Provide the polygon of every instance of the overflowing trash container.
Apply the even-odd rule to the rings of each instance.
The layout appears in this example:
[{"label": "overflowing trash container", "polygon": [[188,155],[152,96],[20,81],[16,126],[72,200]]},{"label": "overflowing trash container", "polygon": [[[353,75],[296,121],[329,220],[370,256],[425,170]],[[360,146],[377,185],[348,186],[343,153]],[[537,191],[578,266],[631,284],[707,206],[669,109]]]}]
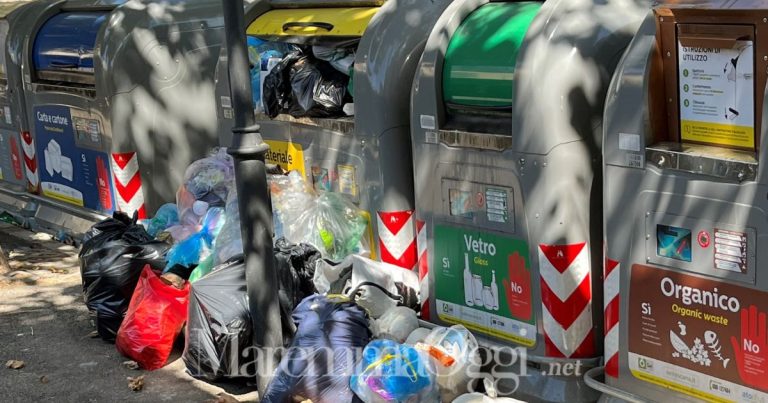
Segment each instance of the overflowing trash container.
[{"label": "overflowing trash container", "polygon": [[[254,1],[247,7],[246,14],[255,108],[263,139],[270,147],[266,161],[287,170],[298,170],[317,191],[340,193],[367,213],[371,228],[367,236],[372,257],[410,269],[414,267],[417,259],[416,228],[413,219],[413,175],[410,151],[409,99],[413,75],[427,36],[434,22],[450,1],[318,0],[295,1]],[[228,133],[232,126],[232,113],[224,56],[219,66],[217,100],[222,133]]]},{"label": "overflowing trash container", "polygon": [[185,1],[170,3],[146,1],[71,1],[47,2],[45,9],[28,15],[23,23],[32,30],[21,48],[22,71],[26,112],[29,126],[28,146],[32,160],[28,164],[33,192],[40,195],[34,217],[42,225],[78,233],[84,232],[96,217],[107,215],[114,211],[138,212],[141,219],[151,214],[164,202],[171,201],[186,166],[218,143],[213,90],[215,65],[223,39],[223,22],[219,1]]},{"label": "overflowing trash container", "polygon": [[765,371],[766,297],[767,281],[759,272],[760,260],[766,257],[766,190],[764,109],[768,63],[768,33],[764,28],[768,15],[768,7],[761,2],[735,1],[660,5],[650,10],[615,74],[606,103],[604,133],[605,173],[605,352],[604,384],[596,372],[588,381],[607,396],[648,401],[763,401],[768,398]]},{"label": "overflowing trash container", "polygon": [[527,357],[504,369],[518,374],[528,370],[518,383],[499,374],[506,393],[516,388],[516,396],[532,401],[592,401],[598,397],[585,386],[579,372],[598,365],[602,355],[602,305],[601,123],[604,101],[611,74],[646,12],[649,2],[561,2],[454,0],[432,29],[413,84],[411,125],[416,196],[416,224],[427,232],[421,240],[420,276],[429,276],[429,288],[420,291],[429,298],[427,317],[436,324],[463,324],[479,337],[480,344],[498,352],[519,346]]}]

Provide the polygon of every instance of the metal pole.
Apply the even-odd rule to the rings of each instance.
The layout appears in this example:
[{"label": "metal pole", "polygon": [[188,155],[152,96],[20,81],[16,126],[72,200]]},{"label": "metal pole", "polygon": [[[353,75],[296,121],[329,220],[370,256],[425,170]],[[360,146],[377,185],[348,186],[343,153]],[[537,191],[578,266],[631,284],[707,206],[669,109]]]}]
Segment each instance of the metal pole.
[{"label": "metal pole", "polygon": [[235,170],[246,272],[247,290],[253,327],[253,340],[258,361],[256,379],[260,395],[264,393],[274,370],[277,365],[275,351],[283,345],[278,295],[278,281],[274,266],[271,230],[272,226],[272,211],[266,175],[265,154],[268,149],[259,132],[260,128],[254,121],[248,57],[246,44],[243,0],[222,0],[226,37],[230,91],[235,120],[232,145],[228,150],[235,160]]}]

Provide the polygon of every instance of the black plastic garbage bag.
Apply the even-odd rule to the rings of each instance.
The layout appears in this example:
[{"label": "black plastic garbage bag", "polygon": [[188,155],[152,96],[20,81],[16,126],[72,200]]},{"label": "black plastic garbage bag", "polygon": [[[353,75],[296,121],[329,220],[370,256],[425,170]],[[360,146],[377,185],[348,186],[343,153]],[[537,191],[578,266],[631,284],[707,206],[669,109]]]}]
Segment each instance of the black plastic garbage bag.
[{"label": "black plastic garbage bag", "polygon": [[136,216],[132,219],[121,213],[115,213],[114,217],[96,224],[85,234],[79,257],[85,304],[95,318],[97,330],[101,338],[113,343],[129,304],[144,265],[150,265],[153,269],[162,270],[165,264],[165,255],[171,245],[151,239],[142,226],[136,223]]},{"label": "black plastic garbage bag", "polygon": [[289,77],[292,95],[289,113],[295,117],[329,117],[343,115],[343,108],[347,95],[348,76],[338,71],[328,62],[304,56],[290,67]]},{"label": "black plastic garbage bag", "polygon": [[189,303],[189,312],[185,334],[185,349],[182,357],[188,371],[192,376],[212,380],[223,378],[235,378],[247,376],[239,370],[253,362],[252,335],[252,324],[249,310],[244,263],[240,260],[224,264],[203,278],[191,284]]},{"label": "black plastic garbage bag", "polygon": [[292,313],[302,300],[316,293],[313,281],[316,262],[322,258],[319,251],[309,244],[301,244],[297,245],[289,243],[285,238],[281,238],[276,241],[274,252],[275,258],[275,266],[278,276],[280,286],[278,295],[280,303],[281,314],[283,319],[283,334],[288,342],[296,329],[290,318]]},{"label": "black plastic garbage bag", "polygon": [[317,294],[303,300],[292,314],[297,327],[297,331],[291,347],[283,357],[262,399],[262,403],[280,403],[291,402],[293,396],[298,396],[316,403],[346,403],[358,401],[349,385],[351,375],[364,347],[369,343],[371,336],[365,311],[353,302],[338,302]]},{"label": "black plastic garbage bag", "polygon": [[262,101],[264,112],[268,117],[273,118],[282,113],[290,107],[291,99],[291,88],[289,76],[290,67],[303,57],[301,51],[296,51],[288,54],[272,69],[265,79],[262,95]]}]

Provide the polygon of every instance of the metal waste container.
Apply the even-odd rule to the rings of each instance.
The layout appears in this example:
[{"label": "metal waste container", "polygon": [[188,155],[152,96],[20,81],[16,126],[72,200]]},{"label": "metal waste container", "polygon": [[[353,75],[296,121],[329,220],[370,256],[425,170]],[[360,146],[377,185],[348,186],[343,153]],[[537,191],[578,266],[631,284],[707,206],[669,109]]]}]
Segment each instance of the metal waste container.
[{"label": "metal waste container", "polygon": [[28,128],[21,73],[22,56],[21,51],[25,37],[30,34],[31,29],[27,22],[29,18],[42,10],[49,3],[45,1],[20,1],[0,4],[0,75],[0,204],[8,210],[17,211],[23,208],[24,203],[13,195],[23,194],[28,188],[28,179],[34,183],[35,176],[27,176],[35,168],[31,159],[24,157],[30,152],[34,155],[28,143],[31,139]]},{"label": "metal waste container", "polygon": [[214,72],[223,39],[223,20],[218,0],[163,2],[141,1],[55,1],[29,21],[33,31],[23,50],[23,76],[26,102],[35,154],[39,208],[34,213],[39,224],[78,233],[88,228],[93,220],[117,210],[148,216],[161,204],[175,199],[175,192],[189,163],[203,156],[218,143],[214,90]]},{"label": "metal waste container", "polygon": [[[525,365],[493,372],[500,380],[500,392],[532,401],[594,401],[598,396],[583,384],[580,372],[598,363],[602,354],[602,320],[601,123],[603,103],[611,74],[645,14],[645,1],[629,2],[456,0],[446,9],[431,33],[414,82],[411,104],[417,226],[426,232],[420,239],[420,275],[429,275],[429,320],[440,325],[461,324],[474,331],[483,345],[496,352],[518,347],[527,354]],[[516,372],[518,377],[503,375],[503,371]]]},{"label": "metal waste container", "polygon": [[766,313],[768,309],[768,278],[757,272],[761,259],[768,259],[768,223],[766,195],[768,180],[765,127],[766,85],[768,62],[768,5],[762,2],[735,0],[659,5],[648,14],[614,77],[606,103],[604,127],[605,183],[606,292],[605,385],[590,379],[598,389],[616,397],[653,401],[755,402],[768,400],[768,346],[766,342]]},{"label": "metal waste container", "polygon": [[[257,121],[261,126],[261,133],[270,150],[266,161],[287,169],[300,171],[317,190],[339,192],[369,213],[371,250],[373,258],[409,269],[416,267],[417,257],[415,224],[413,220],[413,173],[411,160],[409,100],[413,75],[432,25],[450,1],[396,0],[326,0],[294,1],[275,0],[253,2],[246,11],[247,31],[248,36],[273,42],[308,45],[319,44],[332,48],[343,46],[354,49],[353,85],[350,94],[354,101],[354,116],[326,118],[293,117],[283,113],[272,119],[262,113],[257,113]],[[223,58],[218,71],[217,100],[223,133],[229,133],[232,123],[225,64],[227,59]]]}]

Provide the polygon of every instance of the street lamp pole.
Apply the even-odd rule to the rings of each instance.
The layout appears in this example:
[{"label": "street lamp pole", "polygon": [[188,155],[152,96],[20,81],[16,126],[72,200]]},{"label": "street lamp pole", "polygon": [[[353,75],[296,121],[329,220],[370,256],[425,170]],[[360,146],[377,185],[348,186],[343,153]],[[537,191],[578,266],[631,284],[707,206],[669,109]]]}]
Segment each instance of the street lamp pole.
[{"label": "street lamp pole", "polygon": [[253,327],[253,341],[258,361],[256,378],[259,394],[263,395],[274,370],[277,365],[275,351],[283,346],[281,322],[278,297],[278,281],[274,265],[272,241],[272,213],[266,173],[265,155],[269,148],[262,140],[259,126],[255,124],[247,48],[246,44],[243,0],[222,0],[225,27],[231,100],[234,113],[233,141],[229,151],[235,161],[235,171],[246,272],[247,290]]}]

